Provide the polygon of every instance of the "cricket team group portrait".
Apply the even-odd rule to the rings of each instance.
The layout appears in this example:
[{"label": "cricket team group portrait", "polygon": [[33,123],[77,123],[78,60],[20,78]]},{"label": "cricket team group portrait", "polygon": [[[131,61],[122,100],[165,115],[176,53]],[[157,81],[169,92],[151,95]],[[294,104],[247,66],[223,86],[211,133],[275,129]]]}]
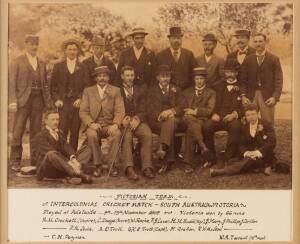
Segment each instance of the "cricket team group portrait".
[{"label": "cricket team group portrait", "polygon": [[[188,189],[290,189],[292,184],[292,90],[292,5],[288,3],[170,3],[149,3],[149,10],[143,10],[127,13],[125,9],[135,5],[125,5],[119,9],[108,4],[12,4],[9,10],[8,87],[8,187],[107,188],[137,188],[156,189],[165,188]],[[25,18],[25,24],[21,26],[18,18],[32,14],[31,18]]]}]

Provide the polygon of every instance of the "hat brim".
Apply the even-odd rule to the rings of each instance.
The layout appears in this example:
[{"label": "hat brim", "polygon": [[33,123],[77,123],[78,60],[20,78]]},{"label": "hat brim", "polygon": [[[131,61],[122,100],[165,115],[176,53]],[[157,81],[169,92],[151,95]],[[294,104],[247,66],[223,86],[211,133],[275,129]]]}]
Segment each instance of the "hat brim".
[{"label": "hat brim", "polygon": [[62,48],[65,50],[68,45],[70,45],[75,44],[79,50],[81,50],[81,46],[80,42],[79,42],[75,40],[68,40],[64,42],[63,41]]},{"label": "hat brim", "polygon": [[183,37],[185,35],[181,34],[170,34],[169,33],[168,38],[173,36],[176,37]]},{"label": "hat brim", "polygon": [[99,74],[104,73],[110,74],[112,72],[109,70],[107,71],[99,71],[92,73],[93,78],[94,77]]},{"label": "hat brim", "polygon": [[139,34],[143,34],[145,36],[149,34],[150,33],[144,32],[133,32],[128,35],[129,36],[133,36]]}]

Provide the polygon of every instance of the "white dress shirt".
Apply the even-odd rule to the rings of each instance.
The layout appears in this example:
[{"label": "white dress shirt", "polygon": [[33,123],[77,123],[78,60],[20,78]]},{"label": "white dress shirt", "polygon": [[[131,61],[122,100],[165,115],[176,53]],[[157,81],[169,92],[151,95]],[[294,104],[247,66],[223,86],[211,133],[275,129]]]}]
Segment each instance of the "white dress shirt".
[{"label": "white dress shirt", "polygon": [[133,48],[135,55],[135,56],[138,61],[140,57],[144,48],[144,47],[139,48],[141,49],[137,49],[134,45]]},{"label": "white dress shirt", "polygon": [[248,51],[248,46],[246,46],[243,50],[239,49],[237,53],[237,60],[239,64],[242,64],[245,58]]},{"label": "white dress shirt", "polygon": [[227,86],[226,86],[228,91],[230,92],[234,87],[235,85],[233,84],[237,83],[237,79],[235,79],[235,80],[231,82],[227,81],[225,82],[227,82]]},{"label": "white dress shirt", "polygon": [[98,57],[94,55],[94,62],[98,65],[100,65],[101,64],[103,59],[103,54],[99,59]]},{"label": "white dress shirt", "polygon": [[173,57],[175,58],[175,54],[173,53],[177,52],[177,55],[178,61],[181,55],[181,48],[180,48],[177,50],[176,51],[172,48],[170,48],[171,52]]},{"label": "white dress shirt", "polygon": [[250,123],[250,134],[252,138],[254,138],[256,134],[258,124],[258,120],[253,124]]},{"label": "white dress shirt", "polygon": [[200,88],[199,88],[195,86],[195,95],[197,96],[201,95],[203,91],[206,86],[204,85]]},{"label": "white dress shirt", "polygon": [[76,59],[70,60],[68,57],[67,60],[67,67],[70,73],[73,74],[75,70],[76,63]]},{"label": "white dress shirt", "polygon": [[[133,86],[131,87],[124,87],[124,92],[127,98],[129,96],[133,96]],[[131,94],[129,92],[130,90]]]},{"label": "white dress shirt", "polygon": [[[264,60],[266,52],[266,48],[262,53],[259,54],[256,50],[257,62],[259,65],[260,65]],[[260,62],[259,57],[262,57],[261,63]]]},{"label": "white dress shirt", "polygon": [[212,56],[213,55],[208,56],[205,54],[204,56],[207,63],[211,60]]},{"label": "white dress shirt", "polygon": [[[160,84],[159,85],[159,86],[163,94],[168,93],[169,89],[169,85],[165,88]],[[164,88],[165,90],[166,88],[166,92],[164,92]]]},{"label": "white dress shirt", "polygon": [[105,91],[107,87],[107,85],[106,85],[102,88],[98,85],[97,84],[98,91],[101,99],[103,99]]},{"label": "white dress shirt", "polygon": [[57,141],[59,140],[58,129],[53,130],[53,129],[46,125],[46,128],[49,132],[52,137]]},{"label": "white dress shirt", "polygon": [[34,56],[34,57],[28,53],[26,53],[27,58],[30,64],[34,70],[36,70],[38,65],[37,58],[37,56]]}]

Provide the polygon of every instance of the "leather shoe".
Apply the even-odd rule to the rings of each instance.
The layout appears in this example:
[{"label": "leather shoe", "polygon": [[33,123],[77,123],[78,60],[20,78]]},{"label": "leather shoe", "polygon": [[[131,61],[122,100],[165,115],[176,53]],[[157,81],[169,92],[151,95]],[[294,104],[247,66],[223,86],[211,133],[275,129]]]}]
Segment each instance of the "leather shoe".
[{"label": "leather shoe", "polygon": [[210,176],[213,177],[220,176],[224,175],[224,170],[220,169],[216,169],[210,168]]},{"label": "leather shoe", "polygon": [[170,170],[171,168],[171,164],[172,166],[173,162],[165,162],[159,170],[158,173],[161,174],[162,174]]},{"label": "leather shoe", "polygon": [[155,178],[155,176],[153,170],[154,169],[147,167],[149,168],[147,168],[143,171],[143,175],[148,178],[151,179]]},{"label": "leather shoe", "polygon": [[64,179],[63,178],[63,183],[68,184],[74,185],[78,185],[82,183],[82,179],[78,177],[68,177]]},{"label": "leather shoe", "polygon": [[102,166],[98,167],[94,170],[93,175],[93,176],[97,177],[101,177],[102,175],[102,167],[100,167]]},{"label": "leather shoe", "polygon": [[82,183],[86,183],[89,184],[93,183],[93,178],[91,176],[81,173],[80,176],[81,180],[82,178]]},{"label": "leather shoe", "polygon": [[130,166],[130,168],[129,166],[126,170],[126,175],[129,180],[131,180],[135,181],[139,179],[138,176],[134,170],[134,168]]},{"label": "leather shoe", "polygon": [[13,162],[11,168],[14,172],[19,172],[21,169],[21,163],[16,161],[17,162]]},{"label": "leather shoe", "polygon": [[271,175],[271,171],[272,171],[270,166],[268,167],[266,167],[264,171],[264,173],[266,176],[270,176]]},{"label": "leather shoe", "polygon": [[189,174],[193,172],[194,170],[191,165],[192,164],[187,163],[183,164],[185,165],[184,172],[187,174]]}]

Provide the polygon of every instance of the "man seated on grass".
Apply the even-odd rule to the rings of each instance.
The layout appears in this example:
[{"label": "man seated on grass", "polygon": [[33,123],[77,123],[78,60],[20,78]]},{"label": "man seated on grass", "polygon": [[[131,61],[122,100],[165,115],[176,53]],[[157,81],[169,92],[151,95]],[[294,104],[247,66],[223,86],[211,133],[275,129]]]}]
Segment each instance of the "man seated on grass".
[{"label": "man seated on grass", "polygon": [[212,177],[222,175],[231,175],[248,172],[254,169],[260,168],[264,168],[264,174],[268,177],[271,173],[271,165],[275,160],[274,149],[276,145],[276,137],[274,129],[271,123],[260,119],[259,117],[258,108],[255,104],[248,104],[245,108],[245,114],[246,122],[242,128],[241,132],[240,151],[241,155],[243,159],[230,165],[226,165],[224,169],[211,169],[210,174]]},{"label": "man seated on grass", "polygon": [[34,137],[34,144],[36,149],[35,154],[37,165],[37,179],[40,181],[46,178],[65,178],[67,183],[74,184],[87,183],[91,183],[93,179],[89,176],[82,173],[81,165],[89,162],[91,158],[91,152],[88,147],[83,147],[76,153],[71,145],[67,143],[67,142],[63,135],[62,131],[58,129],[59,119],[59,114],[56,110],[46,111],[45,118],[45,128]]}]

